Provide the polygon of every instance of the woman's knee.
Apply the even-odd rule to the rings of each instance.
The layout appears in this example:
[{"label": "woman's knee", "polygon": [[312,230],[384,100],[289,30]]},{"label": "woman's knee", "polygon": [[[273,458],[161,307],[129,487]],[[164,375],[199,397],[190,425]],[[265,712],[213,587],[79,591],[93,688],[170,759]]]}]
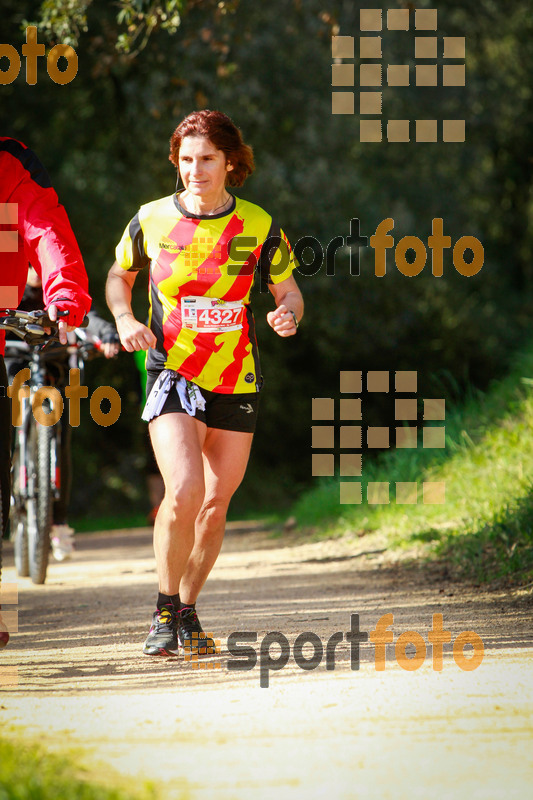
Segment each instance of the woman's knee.
[{"label": "woman's knee", "polygon": [[204,489],[203,485],[186,483],[178,486],[170,486],[166,488],[164,501],[168,512],[176,519],[187,519],[191,521],[195,520],[202,506],[204,495]]},{"label": "woman's knee", "polygon": [[204,502],[201,507],[199,516],[201,521],[213,526],[216,526],[225,522],[229,503],[229,501],[224,498],[211,498]]}]

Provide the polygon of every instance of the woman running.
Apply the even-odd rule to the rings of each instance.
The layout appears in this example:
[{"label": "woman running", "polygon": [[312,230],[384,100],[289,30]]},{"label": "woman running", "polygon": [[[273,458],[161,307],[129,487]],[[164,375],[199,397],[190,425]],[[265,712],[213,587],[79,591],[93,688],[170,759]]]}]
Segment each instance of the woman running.
[{"label": "woman running", "polygon": [[[205,110],[190,114],[178,126],[170,139],[170,160],[177,168],[185,189],[142,206],[127,227],[116,250],[116,261],[109,272],[106,291],[108,305],[115,318],[122,343],[126,351],[147,350],[147,401],[142,418],[149,422],[150,437],[166,490],[154,523],[154,545],[160,593],[143,653],[150,655],[177,655],[180,647],[196,653],[213,652],[214,642],[203,631],[195,609],[196,600],[221,550],[229,501],[244,477],[256,423],[258,395],[262,382],[250,296],[255,274],[271,291],[277,308],[267,314],[268,324],[282,337],[294,336],[303,313],[303,299],[292,274],[295,264],[287,237],[266,210],[232,195],[227,187],[240,187],[254,168],[252,149],[244,143],[238,127],[222,112]],[[138,270],[150,268],[150,310],[148,327],[135,318],[131,309],[131,292]]]}]

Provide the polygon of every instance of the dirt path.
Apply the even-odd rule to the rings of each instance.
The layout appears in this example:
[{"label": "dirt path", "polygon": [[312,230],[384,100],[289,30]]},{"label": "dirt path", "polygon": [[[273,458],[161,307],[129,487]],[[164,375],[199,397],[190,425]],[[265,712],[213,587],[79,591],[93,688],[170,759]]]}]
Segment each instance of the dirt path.
[{"label": "dirt path", "polygon": [[[75,560],[51,566],[46,586],[35,587],[26,579],[19,581],[19,631],[0,655],[0,679],[16,668],[19,685],[0,687],[1,730],[39,738],[51,749],[77,748],[77,757],[103,780],[126,774],[137,782],[152,781],[164,800],[182,797],[233,800],[237,798],[428,798],[522,798],[530,794],[532,782],[533,639],[531,590],[490,593],[452,583],[438,566],[431,569],[408,568],[391,560],[377,537],[305,544],[293,536],[274,539],[250,524],[229,525],[224,548],[200,601],[199,610],[204,626],[221,640],[221,653],[196,665],[179,659],[149,659],[141,651],[153,606],[155,581],[150,529],[79,536]],[[360,631],[370,632],[385,613],[393,613],[394,642],[406,630],[418,631],[427,643],[433,614],[441,613],[453,640],[464,630],[473,630],[484,640],[484,658],[477,670],[463,671],[454,660],[450,644],[444,646],[443,670],[433,671],[430,648],[420,669],[408,672],[396,663],[394,645],[388,645],[385,671],[375,671],[373,643],[361,643],[359,671],[352,670],[350,645],[345,636],[335,649],[335,670],[325,670],[326,643],[334,632],[349,632],[351,614],[360,614]],[[260,665],[248,671],[229,671],[226,641],[230,632],[257,631],[255,649],[270,687],[260,688]],[[315,670],[302,670],[295,661],[293,646],[299,633],[314,632],[324,645],[324,657]],[[265,634],[279,630],[291,643],[291,655],[284,670],[267,671]],[[8,546],[4,582],[16,581]],[[275,661],[281,651],[273,644],[270,654]],[[313,650],[304,649],[301,657],[310,658]]]}]

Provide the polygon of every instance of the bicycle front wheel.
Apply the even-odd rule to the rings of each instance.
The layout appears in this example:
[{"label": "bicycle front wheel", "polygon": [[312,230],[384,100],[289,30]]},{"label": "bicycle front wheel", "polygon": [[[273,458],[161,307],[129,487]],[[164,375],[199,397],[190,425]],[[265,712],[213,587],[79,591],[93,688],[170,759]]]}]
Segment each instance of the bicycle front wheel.
[{"label": "bicycle front wheel", "polygon": [[29,493],[27,505],[27,522],[30,577],[34,583],[41,584],[45,582],[49,556],[52,507],[51,472],[51,449],[53,434],[51,427],[37,424],[31,430],[29,451],[30,455],[29,476]]}]

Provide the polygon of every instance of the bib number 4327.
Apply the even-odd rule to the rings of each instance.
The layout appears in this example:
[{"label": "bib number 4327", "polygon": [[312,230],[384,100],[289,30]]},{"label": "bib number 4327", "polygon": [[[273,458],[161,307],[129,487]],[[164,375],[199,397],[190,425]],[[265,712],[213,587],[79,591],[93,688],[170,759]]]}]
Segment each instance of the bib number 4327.
[{"label": "bib number 4327", "polygon": [[242,313],[242,308],[227,309],[219,308],[214,308],[212,309],[203,309],[198,315],[198,321],[203,326],[209,327],[213,325],[232,326],[241,321]]},{"label": "bib number 4327", "polygon": [[240,302],[228,302],[206,298],[187,297],[182,299],[182,321],[183,327],[200,332],[224,332],[241,329],[243,323],[244,305]]}]

